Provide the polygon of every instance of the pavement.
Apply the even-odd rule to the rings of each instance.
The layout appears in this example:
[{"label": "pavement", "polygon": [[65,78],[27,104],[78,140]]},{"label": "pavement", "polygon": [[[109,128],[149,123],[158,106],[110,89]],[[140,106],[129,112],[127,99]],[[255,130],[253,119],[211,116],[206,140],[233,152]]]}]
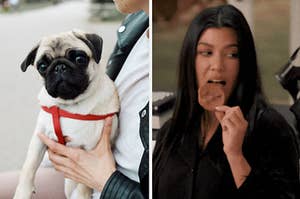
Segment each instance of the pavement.
[{"label": "pavement", "polygon": [[102,37],[104,42],[103,47],[102,60],[102,64],[106,64],[108,58],[113,49],[116,39],[116,31],[121,21],[107,22],[96,21],[91,22],[89,19],[92,5],[86,0],[83,1],[69,1],[41,9],[18,13],[6,14],[0,14],[0,91],[1,95],[0,112],[0,123],[1,127],[0,134],[0,172],[4,171],[20,169],[25,159],[29,142],[34,130],[37,116],[40,109],[38,104],[37,95],[42,85],[42,81],[37,72],[31,67],[24,73],[20,70],[20,65],[33,46],[38,43],[39,39],[44,36],[64,31],[68,31],[75,28],[83,30],[87,32],[97,33]]}]

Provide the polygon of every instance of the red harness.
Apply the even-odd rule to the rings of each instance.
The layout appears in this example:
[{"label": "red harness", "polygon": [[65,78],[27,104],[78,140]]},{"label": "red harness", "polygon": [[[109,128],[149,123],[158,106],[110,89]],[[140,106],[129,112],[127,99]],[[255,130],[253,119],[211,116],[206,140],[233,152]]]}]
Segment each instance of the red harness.
[{"label": "red harness", "polygon": [[42,106],[42,109],[47,112],[51,114],[52,116],[53,123],[56,136],[57,136],[58,140],[59,143],[65,145],[65,141],[63,136],[60,124],[60,117],[64,117],[79,120],[89,120],[93,121],[98,120],[103,120],[108,117],[112,116],[116,113],[111,113],[104,115],[99,115],[87,114],[89,115],[74,114],[63,110],[56,106],[46,107],[47,106]]}]

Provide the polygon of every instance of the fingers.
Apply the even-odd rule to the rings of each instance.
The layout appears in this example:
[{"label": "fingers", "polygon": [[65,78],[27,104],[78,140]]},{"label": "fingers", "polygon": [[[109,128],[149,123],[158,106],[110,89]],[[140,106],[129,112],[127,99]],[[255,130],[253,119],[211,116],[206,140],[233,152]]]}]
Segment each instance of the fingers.
[{"label": "fingers", "polygon": [[231,119],[232,117],[234,121],[238,122],[242,122],[244,118],[242,111],[241,111],[239,106],[232,107],[224,106],[218,106],[214,109],[216,109],[216,113],[220,113],[220,112],[224,114],[223,118],[222,119],[224,120],[230,117]]},{"label": "fingers", "polygon": [[235,110],[230,110],[232,111],[228,111],[223,118],[223,120],[229,120],[234,124],[238,125],[242,122],[242,118],[240,118],[240,117],[236,112]]},{"label": "fingers", "polygon": [[66,143],[69,142],[73,141],[72,140],[69,136],[64,136],[64,139]]},{"label": "fingers", "polygon": [[56,153],[51,152],[51,150],[48,150],[49,158],[52,162],[54,167],[57,171],[62,172],[64,176],[77,182],[83,182],[78,179],[82,176],[77,173],[80,173],[80,169],[79,166],[69,159],[55,154]]},{"label": "fingers", "polygon": [[72,160],[63,156],[58,155],[53,152],[54,151],[48,150],[48,154],[49,158],[55,167],[58,166],[63,166],[71,168],[74,168],[76,165]]},{"label": "fingers", "polygon": [[48,150],[49,159],[50,159],[53,165],[56,170],[64,173],[64,175],[73,176],[83,176],[83,178],[85,173],[86,175],[86,172],[82,172],[83,169],[82,168],[79,164],[83,162],[79,160],[77,161],[75,161],[71,159],[57,154],[50,150]]},{"label": "fingers", "polygon": [[231,108],[227,106],[223,105],[221,106],[219,106],[215,107],[215,111],[216,109],[215,113],[216,117],[221,124],[222,124],[222,122],[224,118],[228,112]]},{"label": "fingers", "polygon": [[50,150],[55,153],[63,156],[68,157],[75,161],[78,159],[78,153],[74,152],[74,150],[78,150],[79,149],[70,148],[72,147],[67,147],[54,141],[46,136],[45,134],[39,133],[38,132],[38,136],[45,145],[47,145]]},{"label": "fingers", "polygon": [[105,119],[104,127],[102,131],[102,135],[106,143],[110,143],[110,138],[112,126],[112,117],[107,117],[109,118]]},{"label": "fingers", "polygon": [[112,117],[109,117],[105,119],[104,127],[103,127],[100,140],[99,141],[95,148],[96,151],[98,151],[102,149],[102,147],[105,147],[109,149],[110,151],[110,138],[112,126]]},{"label": "fingers", "polygon": [[219,122],[221,123],[222,127],[229,128],[235,127],[242,124],[243,123],[247,122],[246,121],[241,110],[239,106],[234,107],[222,106],[218,106],[217,105],[215,114]]},{"label": "fingers", "polygon": [[48,146],[49,149],[56,153],[61,153],[59,154],[65,155],[65,148],[66,148],[65,146],[54,141],[49,138],[44,134],[40,133],[38,133],[38,136],[44,144]]},{"label": "fingers", "polygon": [[220,122],[220,124],[223,119],[225,115],[225,113],[220,111],[216,111],[215,114],[216,117],[219,122]]},{"label": "fingers", "polygon": [[231,107],[224,105],[220,105],[222,106],[217,106],[216,105],[215,110],[221,112],[225,112],[230,109],[231,109]]},{"label": "fingers", "polygon": [[233,129],[237,126],[236,125],[231,119],[232,118],[225,118],[227,119],[223,119],[221,123],[222,128],[226,131],[229,129]]}]

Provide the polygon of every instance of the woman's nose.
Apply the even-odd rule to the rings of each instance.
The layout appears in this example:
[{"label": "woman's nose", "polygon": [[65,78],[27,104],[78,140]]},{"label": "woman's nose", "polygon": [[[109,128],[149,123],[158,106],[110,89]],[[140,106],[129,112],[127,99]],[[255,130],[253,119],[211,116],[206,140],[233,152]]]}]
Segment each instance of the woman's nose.
[{"label": "woman's nose", "polygon": [[222,71],[224,68],[223,63],[224,65],[223,60],[221,55],[214,55],[211,60],[211,61],[210,65],[211,63],[210,69],[216,71]]}]

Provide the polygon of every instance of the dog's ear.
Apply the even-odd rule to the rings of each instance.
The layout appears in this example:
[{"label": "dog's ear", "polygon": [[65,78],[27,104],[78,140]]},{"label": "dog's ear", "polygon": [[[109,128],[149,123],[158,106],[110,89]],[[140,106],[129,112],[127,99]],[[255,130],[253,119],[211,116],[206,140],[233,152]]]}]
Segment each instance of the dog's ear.
[{"label": "dog's ear", "polygon": [[39,47],[39,45],[38,45],[34,47],[30,52],[22,63],[21,65],[21,69],[24,73],[26,71],[29,65],[33,65],[36,55],[37,51]]},{"label": "dog's ear", "polygon": [[73,31],[73,33],[76,37],[84,42],[90,49],[92,53],[92,55],[96,63],[98,64],[101,58],[103,42],[102,38],[96,34],[80,33],[76,31]]}]

